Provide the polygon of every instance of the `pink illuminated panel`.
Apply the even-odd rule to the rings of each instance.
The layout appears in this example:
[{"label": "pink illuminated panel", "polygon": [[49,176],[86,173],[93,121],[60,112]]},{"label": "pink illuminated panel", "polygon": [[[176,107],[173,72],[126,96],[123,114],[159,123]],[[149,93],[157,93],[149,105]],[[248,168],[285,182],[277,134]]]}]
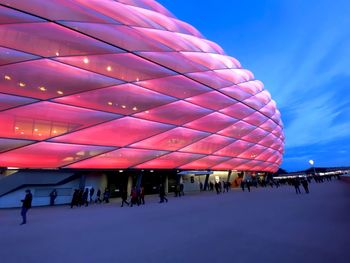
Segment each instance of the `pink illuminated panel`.
[{"label": "pink illuminated panel", "polygon": [[123,84],[121,85],[95,90],[55,99],[55,101],[62,103],[89,108],[112,112],[128,115],[158,107],[162,105],[170,103],[177,99],[149,90],[148,90],[132,84]]},{"label": "pink illuminated panel", "polygon": [[226,128],[227,127],[232,125],[238,121],[238,120],[235,119],[223,114],[216,112],[213,113],[199,119],[197,119],[185,125],[185,127],[191,128],[193,129],[205,131],[214,133]]},{"label": "pink illuminated panel", "polygon": [[188,101],[203,107],[209,108],[214,110],[218,110],[231,106],[231,105],[236,103],[237,101],[230,98],[221,93],[216,91],[206,93],[186,99]]},{"label": "pink illuminated panel", "polygon": [[90,159],[73,164],[66,168],[82,168],[86,169],[88,168],[115,169],[116,167],[126,169],[138,164],[146,162],[152,159],[157,158],[167,153],[167,152],[163,151],[147,150],[139,149],[123,148],[115,151],[109,152]]},{"label": "pink illuminated panel", "polygon": [[211,154],[229,145],[235,141],[234,139],[214,134],[201,140],[194,143],[180,150],[184,152],[198,153],[207,154]]},{"label": "pink illuminated panel", "polygon": [[202,117],[212,112],[212,111],[205,108],[200,107],[193,104],[182,101],[178,101],[173,103],[150,110],[146,112],[136,114],[135,116],[141,118],[155,121],[160,122],[173,124],[180,125]]},{"label": "pink illuminated panel", "polygon": [[35,102],[36,100],[28,98],[3,94],[0,93],[0,111],[18,106],[27,104]]},{"label": "pink illuminated panel", "polygon": [[0,113],[0,120],[1,126],[0,133],[0,137],[17,138],[23,139],[42,140],[70,132],[103,122],[121,117],[118,115],[69,106],[48,102],[38,102],[40,103],[31,104],[26,106],[14,108]]},{"label": "pink illuminated panel", "polygon": [[102,147],[55,143],[41,142],[24,147],[0,154],[0,161],[1,165],[10,167],[37,168],[52,168],[61,167],[69,164],[75,162],[98,155],[111,150],[114,148],[108,147]]},{"label": "pink illuminated panel", "polygon": [[201,158],[204,157],[203,155],[186,153],[174,152],[158,158],[137,166],[134,168],[143,169],[173,169],[185,164]]},{"label": "pink illuminated panel", "polygon": [[166,131],[172,128],[173,126],[129,117],[125,117],[117,120],[99,125],[79,131],[75,133],[72,133],[53,139],[54,141],[61,142],[77,143],[84,144],[120,146],[122,147],[135,142],[152,136]]},{"label": "pink illuminated panel", "polygon": [[10,93],[12,94],[42,99],[47,99],[80,92],[103,87],[120,84],[121,81],[100,75],[46,59],[42,59],[19,63],[0,67],[0,92]]},{"label": "pink illuminated panel", "polygon": [[0,165],[24,168],[113,169],[196,169],[264,171],[275,172],[281,163],[284,146],[283,121],[275,103],[261,81],[255,79],[253,73],[243,67],[235,58],[228,56],[218,44],[206,39],[192,26],[176,18],[160,4],[153,0],[63,0],[10,0],[0,5]]},{"label": "pink illuminated panel", "polygon": [[25,61],[39,58],[39,57],[29,54],[22,52],[17,51],[12,49],[1,47],[0,48],[0,66],[3,65],[14,63],[21,62]]},{"label": "pink illuminated panel", "polygon": [[176,128],[161,134],[145,140],[131,145],[132,147],[149,149],[164,150],[175,151],[203,138],[210,134],[194,130],[183,128]]},{"label": "pink illuminated panel", "polygon": [[137,84],[147,88],[175,97],[182,99],[208,92],[211,90],[207,87],[201,84],[179,75],[175,76],[146,81],[138,82]]},{"label": "pink illuminated panel", "polygon": [[108,76],[130,82],[133,82],[150,79],[166,77],[167,76],[174,75],[175,73],[143,59],[136,56],[132,54],[110,54],[108,55],[68,57],[56,58],[61,62],[65,63]]},{"label": "pink illuminated panel", "polygon": [[4,139],[0,138],[0,152],[3,152],[20,147],[25,146],[29,144],[33,143],[33,141],[13,139]]},{"label": "pink illuminated panel", "polygon": [[231,158],[227,157],[211,156],[207,156],[203,158],[190,163],[182,166],[181,165],[180,169],[207,169],[226,161]]}]

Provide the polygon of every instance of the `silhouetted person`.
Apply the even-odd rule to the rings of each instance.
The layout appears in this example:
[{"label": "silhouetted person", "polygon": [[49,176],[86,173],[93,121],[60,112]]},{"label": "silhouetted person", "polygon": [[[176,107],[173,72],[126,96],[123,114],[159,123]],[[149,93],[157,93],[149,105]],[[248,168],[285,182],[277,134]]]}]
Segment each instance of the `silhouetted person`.
[{"label": "silhouetted person", "polygon": [[50,196],[50,206],[54,206],[55,202],[55,200],[57,197],[57,193],[56,189],[55,189],[51,191]]},{"label": "silhouetted person", "polygon": [[245,190],[245,184],[243,180],[242,180],[240,184],[241,188],[244,193]]},{"label": "silhouetted person", "polygon": [[106,188],[103,195],[103,200],[105,203],[109,203],[110,192],[108,188]]},{"label": "silhouetted person", "polygon": [[210,188],[210,191],[214,191],[214,185],[212,181],[211,180],[209,184]]},{"label": "silhouetted person", "polygon": [[71,208],[76,205],[76,206],[80,205],[78,204],[79,200],[79,190],[77,189],[75,189],[73,194],[72,197],[71,204]]},{"label": "silhouetted person", "polygon": [[121,198],[122,198],[122,202],[121,207],[125,206],[124,205],[124,203],[129,206],[130,205],[128,201],[127,200],[128,195],[126,190],[124,189],[122,189]]},{"label": "silhouetted person", "polygon": [[301,183],[304,189],[307,194],[309,193],[308,182],[306,179],[303,179]]},{"label": "silhouetted person", "polygon": [[168,202],[168,198],[167,200],[165,190],[162,184],[159,186],[159,192],[160,202],[158,203],[163,203],[165,199],[166,202]]},{"label": "silhouetted person", "polygon": [[246,185],[248,190],[249,193],[250,191],[250,181],[246,181]]},{"label": "silhouetted person", "polygon": [[95,203],[98,203],[96,202],[101,203],[102,202],[101,199],[101,191],[102,190],[98,189],[96,195]]},{"label": "silhouetted person", "polygon": [[81,207],[79,206],[83,205],[83,189],[79,189],[78,191],[77,202],[78,206]]},{"label": "silhouetted person", "polygon": [[31,208],[32,202],[32,195],[30,190],[28,189],[25,191],[26,193],[25,197],[22,201],[21,199],[22,205],[21,214],[22,218],[22,222],[21,225],[26,224],[27,214],[28,210]]},{"label": "silhouetted person", "polygon": [[180,185],[180,191],[179,196],[184,196],[184,185],[182,182]]},{"label": "silhouetted person", "polygon": [[203,183],[201,181],[199,185],[200,187],[200,191],[203,191]]},{"label": "silhouetted person", "polygon": [[220,192],[220,187],[218,182],[215,182],[215,189],[217,194],[221,193]]},{"label": "silhouetted person", "polygon": [[137,192],[136,187],[133,187],[131,191],[131,205],[129,206],[133,207],[131,206],[138,204],[139,206],[138,201],[138,196]]},{"label": "silhouetted person", "polygon": [[89,190],[90,189],[86,188],[83,193],[82,198],[82,205],[88,206],[88,200]]},{"label": "silhouetted person", "polygon": [[296,177],[293,182],[293,186],[295,187],[296,194],[301,194],[300,187],[299,189],[300,183],[299,181]]},{"label": "silhouetted person", "polygon": [[145,192],[144,187],[141,187],[140,192],[140,200],[143,205],[145,205]]},{"label": "silhouetted person", "polygon": [[89,192],[90,202],[93,202],[93,196],[95,191],[96,190],[92,187]]}]

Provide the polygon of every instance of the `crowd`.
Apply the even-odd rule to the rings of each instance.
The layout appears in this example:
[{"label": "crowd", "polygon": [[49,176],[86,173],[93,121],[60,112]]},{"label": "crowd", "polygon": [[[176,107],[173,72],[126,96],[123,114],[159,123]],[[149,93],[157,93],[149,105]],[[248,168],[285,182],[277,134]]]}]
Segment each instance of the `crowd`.
[{"label": "crowd", "polygon": [[[249,193],[252,187],[274,187],[278,188],[282,185],[288,185],[294,187],[296,194],[301,194],[300,186],[304,188],[305,193],[309,194],[309,184],[313,181],[316,183],[322,183],[326,181],[330,181],[334,178],[340,179],[339,174],[334,176],[317,176],[291,177],[278,180],[271,178],[268,180],[262,180],[256,177],[251,180],[241,180],[240,186],[243,192],[247,189]],[[75,206],[79,207],[83,206],[87,206],[92,203],[110,203],[110,192],[109,188],[105,188],[103,195],[99,188],[95,193],[95,189],[93,188],[75,189],[73,193],[70,205],[71,209]],[[134,187],[131,189],[130,200],[128,202],[128,193],[126,189],[121,189],[121,208],[125,205],[132,207],[135,205],[139,206],[141,205],[145,205],[145,192],[144,187]],[[211,180],[205,187],[201,181],[199,184],[200,191],[205,191],[207,190],[212,192],[216,191],[217,194],[228,192],[231,188],[231,183],[224,181],[215,181],[214,184]],[[32,205],[32,194],[30,190],[26,190],[25,198],[22,200],[22,207],[21,211],[22,221],[21,225],[26,224],[27,220],[27,213]],[[168,201],[164,186],[160,184],[158,189],[159,195],[159,203],[169,202]],[[176,185],[174,192],[174,197],[179,197],[184,196],[184,185],[181,183]],[[49,194],[50,200],[50,205],[53,206],[58,195],[56,188]]]}]

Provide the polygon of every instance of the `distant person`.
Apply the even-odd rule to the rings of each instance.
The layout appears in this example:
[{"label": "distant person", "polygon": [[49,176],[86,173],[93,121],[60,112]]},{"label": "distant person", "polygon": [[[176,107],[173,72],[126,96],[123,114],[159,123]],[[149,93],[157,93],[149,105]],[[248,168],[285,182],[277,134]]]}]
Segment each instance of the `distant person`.
[{"label": "distant person", "polygon": [[141,187],[140,194],[140,200],[142,205],[145,205],[145,191],[144,187]]},{"label": "distant person", "polygon": [[49,196],[50,196],[50,206],[54,206],[55,204],[55,200],[57,197],[57,192],[55,188],[54,190],[52,190]]},{"label": "distant person", "polygon": [[300,183],[298,178],[295,178],[293,182],[293,185],[295,189],[296,193],[297,194],[301,194],[300,187],[299,189]]},{"label": "distant person", "polygon": [[107,188],[106,187],[103,195],[103,202],[108,203],[109,203],[110,193],[109,189]]},{"label": "distant person", "polygon": [[21,225],[26,224],[27,220],[27,213],[30,208],[31,208],[32,204],[32,195],[30,190],[28,189],[25,191],[26,193],[25,197],[22,201],[21,199],[22,205],[21,214],[22,218],[22,222]]},{"label": "distant person", "polygon": [[251,185],[250,181],[246,181],[246,185],[247,187],[249,193],[250,191],[250,183]]},{"label": "distant person", "polygon": [[93,200],[93,196],[95,191],[96,190],[92,187],[89,192],[90,201],[92,204]]},{"label": "distant person", "polygon": [[128,196],[126,189],[122,189],[121,195],[122,201],[121,207],[125,206],[123,205],[126,204],[128,206],[130,206],[130,204],[127,200]]},{"label": "distant person", "polygon": [[88,206],[88,200],[89,190],[90,189],[86,188],[83,193],[82,198],[82,205]]},{"label": "distant person", "polygon": [[214,184],[216,192],[218,195],[220,192],[220,187],[218,182],[215,182],[215,186]]},{"label": "distant person", "polygon": [[240,184],[240,186],[243,192],[245,191],[245,184],[243,180],[242,180]]},{"label": "distant person", "polygon": [[130,194],[131,198],[131,202],[130,207],[134,207],[132,206],[138,204],[139,206],[138,201],[138,196],[136,187],[133,187],[131,191],[131,196]]},{"label": "distant person", "polygon": [[182,182],[180,185],[180,191],[179,196],[184,196],[184,185]]},{"label": "distant person", "polygon": [[303,179],[301,183],[306,193],[309,194],[308,181],[305,179]]},{"label": "distant person", "polygon": [[163,203],[164,201],[168,202],[168,198],[167,200],[165,190],[162,184],[160,184],[159,188],[159,192],[160,202],[158,203]]},{"label": "distant person", "polygon": [[101,191],[102,190],[98,189],[96,195],[95,203],[101,203],[102,202],[101,199]]},{"label": "distant person", "polygon": [[199,187],[200,187],[200,191],[203,191],[203,184],[204,183],[200,182]]},{"label": "distant person", "polygon": [[209,184],[210,188],[210,191],[214,191],[214,185],[212,181],[211,180]]},{"label": "distant person", "polygon": [[71,205],[70,205],[72,209],[74,207],[72,206],[77,206],[79,205],[78,201],[79,203],[79,190],[77,189],[75,189],[73,194],[72,196]]}]

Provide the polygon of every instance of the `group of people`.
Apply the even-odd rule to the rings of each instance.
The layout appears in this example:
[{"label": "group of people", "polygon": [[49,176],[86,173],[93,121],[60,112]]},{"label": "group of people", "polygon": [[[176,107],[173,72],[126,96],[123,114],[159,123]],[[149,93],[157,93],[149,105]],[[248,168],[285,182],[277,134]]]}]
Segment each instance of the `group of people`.
[{"label": "group of people", "polygon": [[[208,184],[208,190],[210,191],[214,191],[214,188],[217,194],[228,192],[231,188],[231,184],[230,182],[222,181],[223,182],[217,181],[216,180],[214,184],[211,180]],[[201,181],[199,185],[200,187],[200,191],[202,191],[206,190],[202,182]]]},{"label": "group of people", "polygon": [[95,190],[92,186],[92,188],[79,189],[75,189],[72,197],[70,205],[72,209],[75,206],[79,207],[84,206],[88,206],[90,202],[91,203],[109,203],[110,196],[110,192],[109,188],[105,188],[102,199],[101,198],[101,190],[99,189],[97,190],[96,195],[97,196],[94,196],[95,192]]},{"label": "group of people", "polygon": [[123,207],[125,203],[128,206],[132,207],[135,205],[145,205],[145,194],[144,187],[133,187],[131,190],[130,198],[130,202],[127,201],[128,198],[128,194],[126,189],[122,189],[121,194],[121,195],[122,202],[121,207]]}]

